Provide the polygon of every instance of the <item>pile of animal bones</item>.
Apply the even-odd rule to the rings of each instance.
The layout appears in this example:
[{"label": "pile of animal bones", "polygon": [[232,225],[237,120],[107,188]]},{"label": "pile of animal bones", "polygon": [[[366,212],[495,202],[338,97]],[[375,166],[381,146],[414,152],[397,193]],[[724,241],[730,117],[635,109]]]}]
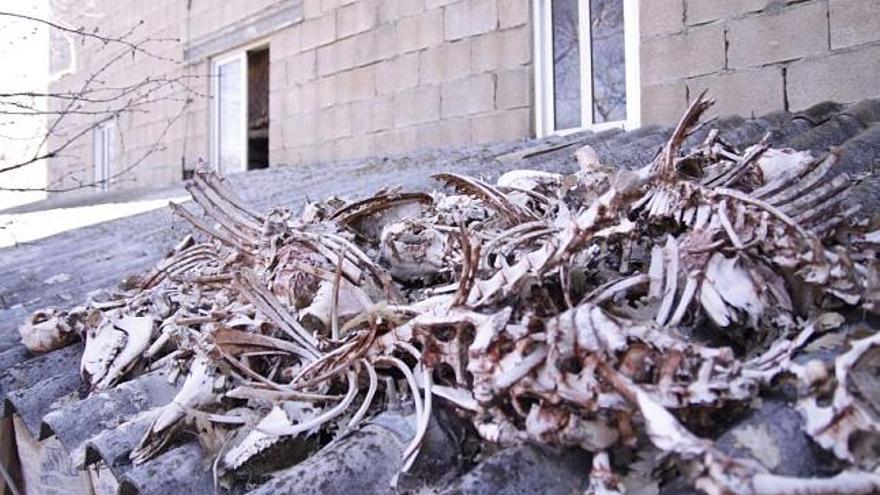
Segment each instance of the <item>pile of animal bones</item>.
[{"label": "pile of animal bones", "polygon": [[[485,440],[504,444],[527,441],[578,447],[594,453],[588,493],[624,493],[628,467],[615,459],[623,452],[654,451],[658,478],[673,463],[692,485],[709,494],[795,494],[874,493],[880,490],[878,398],[865,395],[852,371],[878,355],[880,332],[850,336],[831,366],[802,355],[808,343],[845,327],[845,319],[877,313],[880,299],[877,254],[879,237],[842,202],[856,180],[835,172],[836,153],[814,159],[809,153],[772,149],[764,141],[741,152],[726,144],[715,130],[694,150],[680,149],[711,102],[702,97],[693,103],[653,162],[638,170],[618,170],[598,163],[587,147],[578,153],[581,170],[570,176],[522,170],[506,173],[494,184],[450,173],[434,176],[454,193],[407,193],[393,188],[355,202],[332,198],[308,205],[299,217],[282,207],[262,215],[243,203],[221,178],[200,172],[188,188],[204,215],[171,205],[200,232],[201,241],[188,236],[167,258],[128,289],[69,311],[42,310],[20,328],[24,343],[34,351],[49,351],[80,337],[86,341],[81,375],[95,393],[149,370],[168,368],[184,380],[175,399],[163,409],[130,457],[137,464],[159,454],[184,424],[201,423],[205,445],[212,446],[220,479],[234,479],[237,470],[281,440],[302,439],[320,432],[326,440],[358,426],[396,401],[411,409],[416,432],[400,463],[405,473],[418,457],[432,410],[440,402],[468,420]],[[755,460],[733,457],[694,432],[736,404],[746,404],[781,381],[795,385],[805,433],[841,463],[839,473],[829,478],[792,478],[773,474]]]}]

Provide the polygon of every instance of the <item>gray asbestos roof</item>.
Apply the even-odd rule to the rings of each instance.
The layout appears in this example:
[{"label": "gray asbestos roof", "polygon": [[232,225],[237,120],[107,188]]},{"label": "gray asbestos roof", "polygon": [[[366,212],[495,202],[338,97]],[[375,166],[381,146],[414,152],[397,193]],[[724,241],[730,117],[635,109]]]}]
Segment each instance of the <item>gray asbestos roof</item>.
[{"label": "gray asbestos roof", "polygon": [[[0,396],[4,417],[17,412],[32,435],[39,439],[55,436],[78,464],[105,463],[121,483],[121,493],[209,493],[213,488],[200,445],[186,439],[145,464],[132,468],[127,456],[151,421],[151,409],[170,401],[175,390],[161,374],[148,374],[90,398],[82,394],[79,373],[80,344],[40,356],[29,355],[18,341],[17,326],[31,310],[47,306],[67,307],[83,301],[89,292],[114,286],[128,274],[143,271],[162,258],[189,228],[166,208],[0,250]],[[604,164],[632,168],[650,161],[669,135],[668,128],[649,127],[629,132],[609,131],[444,150],[428,150],[390,158],[374,158],[342,163],[267,169],[231,177],[234,187],[249,202],[262,209],[276,204],[299,208],[307,199],[332,195],[360,197],[383,186],[399,184],[409,189],[430,189],[437,186],[429,177],[433,172],[452,171],[492,178],[509,169],[528,168],[565,172],[577,169],[573,151],[586,144],[593,146]],[[413,490],[427,485],[444,494],[572,493],[583,489],[589,466],[584,453],[525,446],[486,452],[476,464],[465,465],[460,451],[473,448],[459,424],[452,416],[437,421],[415,471],[397,483],[400,491]],[[388,492],[411,427],[392,412],[383,414],[368,426],[333,443],[300,464],[294,448],[279,456],[279,469],[270,480],[254,479],[255,493],[308,493],[343,494]],[[836,146],[842,151],[838,170],[856,174],[880,165],[880,101],[865,101],[848,107],[826,102],[796,114],[777,112],[758,118],[726,118],[713,122],[728,142],[743,147],[756,143],[769,131],[772,145],[822,153]],[[806,475],[821,472],[819,460],[798,428],[785,428],[798,418],[781,398],[748,417],[740,419],[740,424],[765,423],[783,448],[781,474]],[[873,213],[878,212],[878,179],[862,181],[852,199]],[[691,493],[689,488],[673,483],[662,490],[667,494]],[[71,275],[67,281],[50,284],[42,282],[59,272]],[[704,138],[707,127],[691,138],[692,144]]]}]

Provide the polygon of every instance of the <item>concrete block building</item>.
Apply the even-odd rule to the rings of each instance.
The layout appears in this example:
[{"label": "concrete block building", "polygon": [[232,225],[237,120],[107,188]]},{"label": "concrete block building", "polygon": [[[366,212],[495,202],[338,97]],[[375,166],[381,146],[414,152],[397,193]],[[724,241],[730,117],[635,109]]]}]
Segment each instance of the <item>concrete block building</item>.
[{"label": "concrete block building", "polygon": [[880,95],[880,1],[871,0],[252,0],[96,0],[92,2],[53,2],[53,18],[62,25],[94,27],[105,35],[120,36],[134,29],[127,39],[149,39],[149,54],[135,51],[108,63],[118,52],[74,35],[53,37],[51,92],[61,93],[99,82],[103,88],[156,85],[148,111],[112,112],[104,121],[82,126],[89,113],[69,115],[63,123],[92,137],[75,141],[49,160],[50,181],[56,188],[97,181],[104,187],[146,186],[177,181],[202,164],[230,173],[251,169],[395,154],[421,148],[468,145],[584,130],[674,123],[691,99],[705,89],[718,100],[714,113],[752,115],[778,110],[798,111],[825,99],[845,103]]}]

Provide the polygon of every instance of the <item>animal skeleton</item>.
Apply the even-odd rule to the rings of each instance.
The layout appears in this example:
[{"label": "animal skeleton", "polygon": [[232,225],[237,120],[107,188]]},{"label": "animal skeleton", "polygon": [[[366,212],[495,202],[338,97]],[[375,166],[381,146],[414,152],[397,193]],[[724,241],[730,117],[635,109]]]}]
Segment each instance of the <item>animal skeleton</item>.
[{"label": "animal skeleton", "polygon": [[[131,458],[140,463],[159,453],[183,421],[207,422],[226,438],[216,452],[218,469],[230,475],[282,439],[349,430],[397,398],[401,386],[412,403],[416,432],[400,467],[405,472],[417,458],[436,396],[455,405],[485,439],[506,444],[528,440],[579,447],[595,453],[589,493],[623,493],[612,460],[618,447],[634,448],[648,443],[679,462],[693,485],[709,494],[873,493],[880,489],[877,449],[853,447],[854,435],[873,443],[879,438],[877,399],[848,392],[855,365],[880,350],[877,334],[855,342],[830,371],[818,360],[799,365],[795,357],[811,339],[828,330],[818,323],[823,308],[877,309],[877,234],[861,232],[852,250],[835,235],[861,229],[842,201],[853,182],[844,174],[829,179],[837,156],[820,158],[759,144],[739,153],[712,131],[703,144],[685,155],[680,146],[711,102],[701,97],[693,103],[656,159],[640,170],[615,172],[598,164],[592,149],[577,153],[584,170],[572,176],[526,171],[508,173],[495,184],[449,173],[435,176],[458,193],[429,195],[388,190],[352,204],[335,198],[309,205],[298,219],[282,207],[263,215],[251,209],[213,173],[198,172],[188,189],[205,214],[201,218],[182,206],[171,206],[207,238],[198,244],[189,236],[133,290],[64,315],[51,309],[37,314],[21,329],[24,342],[38,352],[67,340],[73,320],[86,342],[82,373],[95,389],[114,385],[142,368],[171,367],[187,374],[179,393],[159,414]],[[780,375],[797,379],[806,432],[850,467],[826,480],[785,478],[748,459],[732,458],[686,428],[687,419],[751,400]]]}]

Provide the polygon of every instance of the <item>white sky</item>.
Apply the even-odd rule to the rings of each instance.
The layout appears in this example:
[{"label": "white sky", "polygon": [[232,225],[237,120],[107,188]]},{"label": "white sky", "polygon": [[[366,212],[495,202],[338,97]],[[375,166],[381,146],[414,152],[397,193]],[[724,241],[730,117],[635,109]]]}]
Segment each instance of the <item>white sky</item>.
[{"label": "white sky", "polygon": [[[45,26],[26,20],[0,15],[0,92],[45,91],[47,87],[49,66],[48,31]],[[36,145],[45,127],[45,119],[31,116],[0,116],[0,167],[21,161],[33,155]],[[45,163],[35,163],[13,172],[0,174],[0,188],[19,187],[45,187],[46,181]],[[0,12],[11,12],[41,18],[48,18],[48,0],[0,0]],[[0,209],[45,197],[45,193],[15,193],[0,191]]]}]

